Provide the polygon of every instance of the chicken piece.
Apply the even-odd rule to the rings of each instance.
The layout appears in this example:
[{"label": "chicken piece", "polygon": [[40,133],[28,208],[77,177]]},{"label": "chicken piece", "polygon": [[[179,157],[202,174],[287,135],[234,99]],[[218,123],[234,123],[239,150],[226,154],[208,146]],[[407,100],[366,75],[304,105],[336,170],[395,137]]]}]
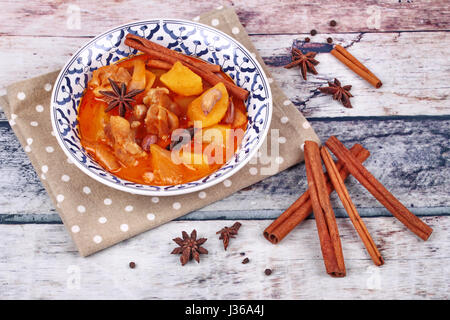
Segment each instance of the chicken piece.
[{"label": "chicken piece", "polygon": [[137,120],[143,120],[147,112],[147,106],[143,104],[139,104],[135,106],[133,110],[133,114]]},{"label": "chicken piece", "polygon": [[147,131],[149,134],[153,134],[163,139],[167,139],[170,133],[179,126],[179,120],[177,115],[182,113],[178,105],[171,100],[168,95],[170,91],[166,88],[159,87],[150,89],[146,96],[144,97],[143,102],[149,106],[145,119],[145,123],[147,127]]},{"label": "chicken piece", "polygon": [[89,81],[89,85],[93,90],[95,97],[100,97],[104,96],[99,91],[111,91],[112,89],[108,79],[109,78],[113,80],[118,83],[125,83],[127,86],[130,81],[132,77],[126,69],[122,67],[118,67],[118,66],[114,64],[112,65],[104,66],[94,71],[92,79]]},{"label": "chicken piece", "polygon": [[138,158],[146,156],[146,154],[139,145],[135,142],[133,133],[131,129],[130,123],[124,118],[119,116],[111,116],[110,121],[111,134],[114,140],[114,150],[115,154],[119,160],[123,163],[128,166],[136,166],[138,162],[137,159]]},{"label": "chicken piece", "polygon": [[144,97],[143,101],[145,105],[150,106],[156,104],[161,106],[172,112],[179,117],[183,114],[183,109],[170,99],[169,95],[169,89],[161,87],[149,89],[148,94]]},{"label": "chicken piece", "polygon": [[179,124],[178,117],[172,112],[161,106],[154,104],[148,110],[145,120],[146,127],[149,134],[153,134],[157,135],[160,139],[167,139],[172,131],[178,128]]}]

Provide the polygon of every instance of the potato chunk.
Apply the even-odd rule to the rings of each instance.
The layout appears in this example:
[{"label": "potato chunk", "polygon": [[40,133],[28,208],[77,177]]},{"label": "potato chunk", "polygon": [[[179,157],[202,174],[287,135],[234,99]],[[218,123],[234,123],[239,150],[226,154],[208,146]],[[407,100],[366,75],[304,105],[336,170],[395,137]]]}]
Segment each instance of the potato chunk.
[{"label": "potato chunk", "polygon": [[168,88],[178,94],[185,96],[198,95],[203,91],[202,78],[178,61],[177,61],[169,71],[164,74],[160,77],[161,82],[165,84]]},{"label": "potato chunk", "polygon": [[184,175],[183,165],[177,164],[174,163],[171,158],[171,152],[162,148],[155,144],[150,144],[150,150],[152,157],[152,162],[155,176],[159,178],[162,183],[169,185],[173,185],[181,183],[183,180],[183,173]]},{"label": "potato chunk", "polygon": [[[228,107],[229,99],[228,93],[224,84],[221,82],[204,92],[202,95],[192,101],[188,107],[187,115],[190,121],[201,121],[203,127],[208,127],[219,123],[224,116],[227,111]],[[204,111],[204,100],[206,99],[209,101],[213,101],[216,103],[214,105],[207,115],[205,115]],[[221,95],[220,99],[216,102],[212,99],[208,98],[210,91],[219,91]]]}]

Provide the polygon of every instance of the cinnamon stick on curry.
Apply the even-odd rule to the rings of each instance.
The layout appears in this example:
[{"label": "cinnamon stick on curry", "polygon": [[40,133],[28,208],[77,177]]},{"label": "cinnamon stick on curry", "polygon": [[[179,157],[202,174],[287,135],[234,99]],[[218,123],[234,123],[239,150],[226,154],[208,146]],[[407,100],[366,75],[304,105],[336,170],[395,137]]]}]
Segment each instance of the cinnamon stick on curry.
[{"label": "cinnamon stick on curry", "polygon": [[384,206],[399,220],[409,229],[422,239],[427,241],[433,230],[433,229],[412,213],[381,184],[350,152],[334,135],[327,140],[326,145],[335,155],[339,160],[343,162],[351,174]]},{"label": "cinnamon stick on curry", "polygon": [[349,195],[348,191],[330,154],[326,148],[322,147],[320,151],[324,163],[330,180],[346,210],[351,221],[359,235],[374,263],[378,266],[384,264],[384,261],[364,223],[360,217]]},{"label": "cinnamon stick on curry", "polygon": [[[309,189],[304,194],[297,199],[293,204],[265,229],[263,234],[266,239],[275,245],[285,237],[298,225],[312,213],[312,206],[310,198]],[[359,162],[364,162],[369,157],[370,153],[359,144],[355,144],[349,151],[357,158]],[[350,175],[348,171],[343,165],[342,161],[337,161],[336,166],[343,181]],[[327,181],[327,190],[328,194],[331,194],[334,188],[330,181],[327,173],[324,173]]]},{"label": "cinnamon stick on curry", "polygon": [[127,34],[124,44],[143,52],[156,59],[172,63],[179,61],[201,77],[207,82],[213,86],[220,82],[222,82],[230,93],[242,100],[246,100],[249,94],[249,92],[229,81],[225,81],[220,77],[209,70],[204,68],[205,64],[197,62],[185,55],[157,44],[144,38],[131,34]]},{"label": "cinnamon stick on curry", "polygon": [[307,177],[311,201],[320,241],[321,249],[323,255],[325,267],[328,274],[335,277],[344,277],[346,273],[341,243],[334,213],[332,209],[326,184],[325,177],[322,170],[322,165],[318,143],[311,141],[306,141],[304,148],[306,173]]}]

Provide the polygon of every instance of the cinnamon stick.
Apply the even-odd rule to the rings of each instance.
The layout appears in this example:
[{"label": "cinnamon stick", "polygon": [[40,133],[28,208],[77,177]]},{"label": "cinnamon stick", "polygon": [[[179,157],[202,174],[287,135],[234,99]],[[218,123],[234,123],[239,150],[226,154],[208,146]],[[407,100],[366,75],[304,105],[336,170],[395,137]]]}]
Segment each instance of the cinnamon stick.
[{"label": "cinnamon stick", "polygon": [[[161,60],[151,59],[146,62],[148,67],[166,70],[170,70],[172,68],[173,64],[163,61]],[[220,66],[209,64],[205,62],[202,67],[203,68],[212,72],[219,72],[220,70]]]},{"label": "cinnamon stick", "polygon": [[358,60],[346,50],[346,49],[339,45],[336,45],[331,51],[330,53],[352,70],[375,87],[379,89],[382,85],[382,82],[366,67]]},{"label": "cinnamon stick", "polygon": [[212,72],[204,68],[204,64],[198,63],[187,56],[175,51],[156,44],[146,39],[128,33],[124,42],[127,45],[133,48],[141,51],[156,59],[168,62],[173,64],[177,61],[179,61],[201,77],[207,82],[213,86],[220,82],[222,82],[230,93],[242,100],[246,100],[249,94],[249,92],[229,81],[225,81],[220,77]]},{"label": "cinnamon stick", "polygon": [[163,69],[164,70],[169,70],[172,68],[173,64],[161,60],[151,59],[147,61],[146,65],[151,68]]},{"label": "cinnamon stick", "polygon": [[324,163],[331,182],[337,193],[351,221],[359,235],[374,263],[378,266],[384,264],[384,261],[364,223],[360,217],[349,195],[348,191],[330,154],[326,148],[322,147],[320,151]]},{"label": "cinnamon stick", "polygon": [[[298,225],[312,213],[312,207],[309,192],[309,189],[301,196],[285,211],[265,229],[263,234],[266,239],[274,244],[278,243],[285,237]],[[360,162],[364,162],[369,157],[370,153],[359,144],[355,144],[350,151]],[[344,167],[342,162],[338,160],[336,166],[342,179],[345,180],[349,175],[348,170]],[[327,174],[327,191],[330,195],[334,189],[333,185],[329,181]]]},{"label": "cinnamon stick", "polygon": [[326,145],[335,155],[340,160],[343,162],[349,171],[372,195],[409,229],[423,240],[427,240],[433,231],[433,229],[412,213],[381,184],[350,152],[334,135],[327,140]]},{"label": "cinnamon stick", "polygon": [[[162,53],[173,57],[180,61],[185,62],[198,68],[204,68],[207,63],[199,60],[195,60],[188,56],[179,52],[165,47],[149,40],[130,33],[126,35],[126,39],[132,39],[142,43],[146,47]],[[213,72],[219,72],[222,68],[218,65],[208,64],[212,68],[207,68]]]},{"label": "cinnamon stick", "polygon": [[313,209],[325,266],[327,273],[335,277],[344,277],[346,273],[341,243],[334,213],[332,209],[328,193],[324,174],[322,170],[322,165],[318,143],[311,141],[306,141],[304,148],[306,173],[308,182],[310,197]]}]

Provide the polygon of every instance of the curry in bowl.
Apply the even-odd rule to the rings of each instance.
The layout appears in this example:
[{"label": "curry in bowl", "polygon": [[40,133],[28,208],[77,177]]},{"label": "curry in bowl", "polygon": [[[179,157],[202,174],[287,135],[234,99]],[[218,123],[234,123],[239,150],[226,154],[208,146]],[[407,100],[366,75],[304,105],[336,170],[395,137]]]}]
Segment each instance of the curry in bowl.
[{"label": "curry in bowl", "polygon": [[[220,70],[220,66],[212,65],[192,57],[184,56],[183,60],[166,60],[144,53],[95,70],[81,101],[78,114],[78,123],[81,142],[86,151],[107,171],[125,180],[148,185],[173,185],[195,181],[216,171],[234,155],[241,142],[247,126],[247,113],[243,97],[229,92],[230,85],[235,86],[232,79]],[[198,72],[199,68],[213,74],[222,80],[213,85]]]}]

